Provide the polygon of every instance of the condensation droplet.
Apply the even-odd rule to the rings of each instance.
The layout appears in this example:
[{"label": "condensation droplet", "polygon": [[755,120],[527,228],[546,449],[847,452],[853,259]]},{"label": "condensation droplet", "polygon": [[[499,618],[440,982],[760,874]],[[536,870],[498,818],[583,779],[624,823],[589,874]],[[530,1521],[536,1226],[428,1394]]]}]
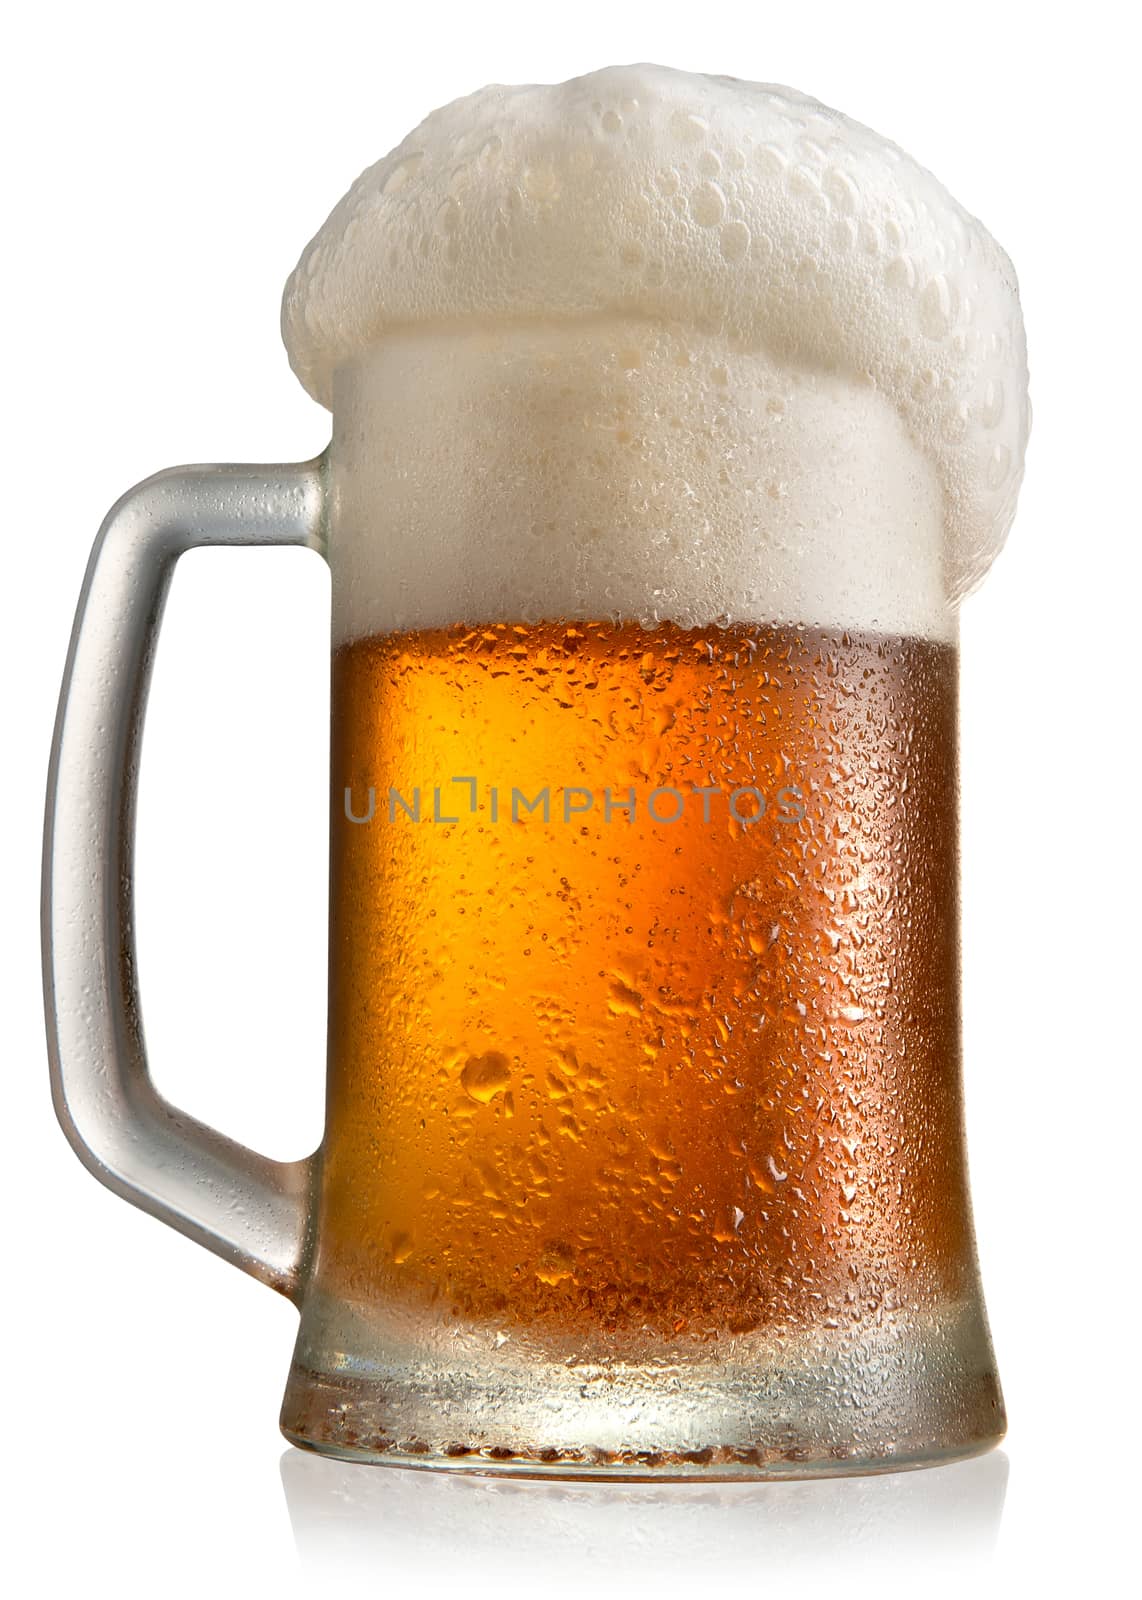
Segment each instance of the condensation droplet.
[{"label": "condensation droplet", "polygon": [[469,1057],[461,1072],[461,1085],[470,1098],[482,1104],[487,1104],[498,1094],[506,1089],[511,1080],[511,1066],[506,1056],[499,1052],[491,1051],[483,1055]]}]

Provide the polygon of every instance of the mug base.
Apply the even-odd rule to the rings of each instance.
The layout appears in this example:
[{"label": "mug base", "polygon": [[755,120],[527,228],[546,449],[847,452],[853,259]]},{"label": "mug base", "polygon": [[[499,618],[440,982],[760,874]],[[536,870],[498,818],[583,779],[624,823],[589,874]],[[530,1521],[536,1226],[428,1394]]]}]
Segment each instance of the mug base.
[{"label": "mug base", "polygon": [[[419,1440],[401,1444],[367,1432],[350,1443],[343,1429],[337,1437],[315,1417],[305,1433],[283,1419],[280,1430],[289,1443],[301,1449],[346,1462],[431,1471],[535,1479],[573,1479],[587,1481],[792,1481],[819,1478],[873,1475],[938,1467],[985,1454],[1001,1442],[1005,1430],[1001,1425],[992,1435],[952,1445],[897,1449],[893,1444],[871,1454],[834,1447],[814,1457],[807,1450],[728,1446],[711,1447],[698,1451],[610,1451],[595,1447],[582,1451],[541,1447],[531,1452],[513,1453],[505,1447],[465,1445],[455,1440],[436,1452]],[[310,1375],[317,1403],[333,1395],[322,1395]],[[332,1401],[338,1411],[345,1401]]]},{"label": "mug base", "polygon": [[873,1474],[941,1465],[984,1453],[1004,1437],[1005,1413],[985,1324],[976,1305],[961,1305],[921,1319],[901,1319],[842,1342],[819,1330],[801,1350],[736,1340],[730,1359],[581,1362],[531,1350],[509,1365],[500,1352],[443,1366],[438,1352],[402,1350],[402,1359],[361,1360],[330,1349],[318,1366],[300,1339],[281,1414],[281,1431],[292,1444],[340,1459],[443,1471],[548,1478],[658,1480],[758,1480]]}]

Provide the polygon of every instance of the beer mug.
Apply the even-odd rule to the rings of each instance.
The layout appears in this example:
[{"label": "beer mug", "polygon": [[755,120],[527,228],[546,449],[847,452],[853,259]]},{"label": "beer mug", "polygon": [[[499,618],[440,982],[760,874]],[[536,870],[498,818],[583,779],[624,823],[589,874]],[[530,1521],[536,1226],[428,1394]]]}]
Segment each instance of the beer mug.
[{"label": "beer mug", "polygon": [[[409,1465],[551,1475],[729,1477],[857,1472],[936,1463],[987,1448],[1005,1419],[976,1266],[964,1156],[958,1006],[956,604],[992,559],[1012,516],[1028,422],[1021,319],[1009,262],[986,233],[896,147],[792,91],[642,68],[612,69],[557,88],[487,91],[436,114],[356,184],[306,252],[286,291],[283,329],[295,370],[334,418],[328,451],[300,466],[175,468],[131,490],[110,513],[91,557],[67,667],[50,776],[45,907],[48,1014],[57,1112],[77,1152],[103,1183],[294,1300],[301,1320],[281,1421],[290,1440],[338,1456]],[[147,1074],[132,940],[131,839],[140,728],[164,596],[177,558],[191,545],[308,544],[331,565],[333,631],[328,1095],[321,1149],[293,1164],[267,1160],[163,1102]]]}]

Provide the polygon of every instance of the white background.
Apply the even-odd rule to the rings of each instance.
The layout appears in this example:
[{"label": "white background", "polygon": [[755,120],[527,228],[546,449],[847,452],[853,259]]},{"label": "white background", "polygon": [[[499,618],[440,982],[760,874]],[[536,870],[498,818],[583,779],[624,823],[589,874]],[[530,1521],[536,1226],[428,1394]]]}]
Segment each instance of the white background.
[{"label": "white background", "polygon": [[[900,1583],[992,1593],[1117,1592],[1129,1579],[1136,1461],[1139,1003],[1135,649],[1139,533],[1136,63],[1113,6],[739,4],[396,6],[330,3],[28,6],[5,24],[3,330],[6,473],[3,955],[7,1236],[0,1419],[18,1594],[114,1582],[120,1594],[293,1593],[338,1579],[421,1591],[598,1588],[644,1577],[665,1593],[718,1583],[853,1593]],[[963,616],[964,991],[969,1139],[982,1267],[1012,1425],[1004,1453],[943,1471],[833,1484],[662,1490],[501,1485],[339,1466],[287,1451],[274,1426],[296,1321],[290,1305],[97,1187],[68,1149],[50,1110],[39,996],[37,886],[43,780],[59,676],[86,553],[104,509],[134,480],[177,460],[298,460],[324,447],[328,420],[292,379],[277,333],[279,291],[302,246],[352,179],[436,105],[491,80],[551,80],[639,58],[796,85],[893,137],[933,170],[1000,237],[1022,276],[1036,423],[1012,542]],[[304,1154],[319,1138],[322,1099],[328,580],[318,558],[299,552],[204,552],[180,567],[160,651],[145,747],[138,872],[141,983],[154,1075],[172,1100],[275,1156]]]}]

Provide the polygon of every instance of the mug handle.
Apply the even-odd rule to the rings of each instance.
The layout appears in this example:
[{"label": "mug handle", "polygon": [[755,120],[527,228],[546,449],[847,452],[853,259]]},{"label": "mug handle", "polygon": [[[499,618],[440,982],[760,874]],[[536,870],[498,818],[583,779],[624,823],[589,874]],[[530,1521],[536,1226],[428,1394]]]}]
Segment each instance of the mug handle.
[{"label": "mug handle", "polygon": [[300,1295],[316,1157],[284,1163],[261,1156],[170,1105],[157,1092],[148,1071],[135,970],[132,865],[139,751],[147,692],[161,616],[175,562],[189,547],[225,545],[304,545],[323,552],[324,458],[279,466],[202,466],[173,468],[132,488],[109,512],[92,551],[74,622],[53,740],[46,809],[42,917],[45,1000],[53,1096],[57,1116],[79,1158],[105,1186],[296,1301]]}]

